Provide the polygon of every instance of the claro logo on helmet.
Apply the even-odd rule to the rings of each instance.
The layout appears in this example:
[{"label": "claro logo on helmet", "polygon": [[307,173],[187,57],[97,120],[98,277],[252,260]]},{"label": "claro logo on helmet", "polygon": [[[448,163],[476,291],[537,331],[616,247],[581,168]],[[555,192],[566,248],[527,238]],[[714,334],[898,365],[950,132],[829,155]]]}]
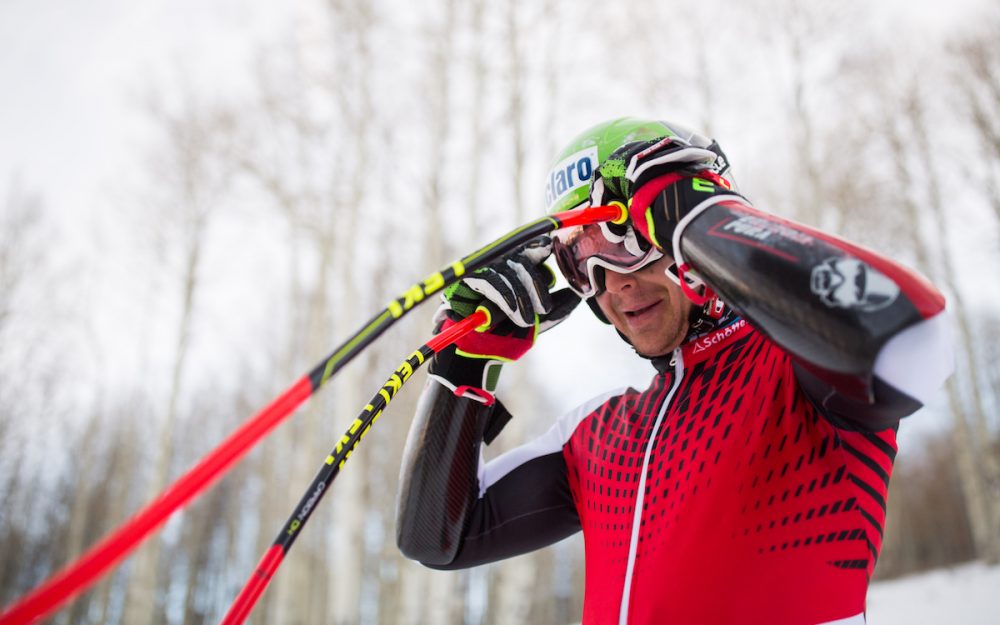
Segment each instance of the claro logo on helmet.
[{"label": "claro logo on helmet", "polygon": [[547,179],[545,189],[546,205],[549,210],[558,202],[573,191],[589,184],[591,176],[596,168],[598,160],[598,148],[594,146],[577,152],[556,164],[551,171]]}]

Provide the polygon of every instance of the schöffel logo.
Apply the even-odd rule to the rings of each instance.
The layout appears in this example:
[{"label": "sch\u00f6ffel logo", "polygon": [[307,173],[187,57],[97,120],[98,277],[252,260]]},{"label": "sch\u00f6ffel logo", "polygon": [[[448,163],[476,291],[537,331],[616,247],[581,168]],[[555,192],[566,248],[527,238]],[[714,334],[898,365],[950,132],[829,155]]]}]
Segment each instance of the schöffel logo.
[{"label": "sch\u00f6ffel logo", "polygon": [[715,331],[708,335],[696,340],[695,346],[692,353],[698,353],[731,337],[746,326],[746,320],[740,319],[725,327]]},{"label": "sch\u00f6ffel logo", "polygon": [[571,192],[590,183],[590,179],[597,165],[598,159],[598,151],[596,146],[577,152],[556,164],[551,171],[547,179],[545,189],[547,209],[551,210],[553,206]]}]

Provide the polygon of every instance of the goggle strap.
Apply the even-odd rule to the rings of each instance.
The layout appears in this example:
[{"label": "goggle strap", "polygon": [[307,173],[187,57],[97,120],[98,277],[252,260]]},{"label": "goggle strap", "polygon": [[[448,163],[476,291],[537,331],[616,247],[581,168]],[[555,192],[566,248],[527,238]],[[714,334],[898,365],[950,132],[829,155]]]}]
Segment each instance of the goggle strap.
[{"label": "goggle strap", "polygon": [[710,299],[715,296],[714,292],[707,286],[697,273],[693,271],[689,264],[685,263],[677,266],[677,270],[679,279],[679,285],[683,292],[691,301],[697,305],[702,306]]}]

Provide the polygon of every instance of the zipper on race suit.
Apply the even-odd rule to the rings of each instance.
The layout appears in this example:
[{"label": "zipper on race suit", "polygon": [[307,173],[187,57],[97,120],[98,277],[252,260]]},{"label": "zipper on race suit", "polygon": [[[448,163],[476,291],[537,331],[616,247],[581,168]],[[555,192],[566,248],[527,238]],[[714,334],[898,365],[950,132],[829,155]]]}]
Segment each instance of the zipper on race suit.
[{"label": "zipper on race suit", "polygon": [[653,427],[645,452],[638,487],[632,525],[626,571],[620,607],[619,625],[627,625],[628,617],[631,589],[640,531],[647,474],[651,455],[663,420],[683,377],[684,369],[684,358],[682,350],[679,346],[674,352],[670,362],[674,367],[674,378],[671,388],[663,402]]}]

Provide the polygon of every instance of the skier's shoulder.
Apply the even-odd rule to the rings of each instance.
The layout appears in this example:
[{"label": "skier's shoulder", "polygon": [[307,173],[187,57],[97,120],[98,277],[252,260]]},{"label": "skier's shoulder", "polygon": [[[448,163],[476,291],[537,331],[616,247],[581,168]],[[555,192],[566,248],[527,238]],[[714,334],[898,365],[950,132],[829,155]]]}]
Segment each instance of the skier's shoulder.
[{"label": "skier's shoulder", "polygon": [[632,387],[622,387],[610,390],[593,397],[561,415],[553,425],[553,429],[558,430],[563,441],[568,441],[576,429],[589,418],[602,414],[631,397],[637,397],[640,393]]}]

